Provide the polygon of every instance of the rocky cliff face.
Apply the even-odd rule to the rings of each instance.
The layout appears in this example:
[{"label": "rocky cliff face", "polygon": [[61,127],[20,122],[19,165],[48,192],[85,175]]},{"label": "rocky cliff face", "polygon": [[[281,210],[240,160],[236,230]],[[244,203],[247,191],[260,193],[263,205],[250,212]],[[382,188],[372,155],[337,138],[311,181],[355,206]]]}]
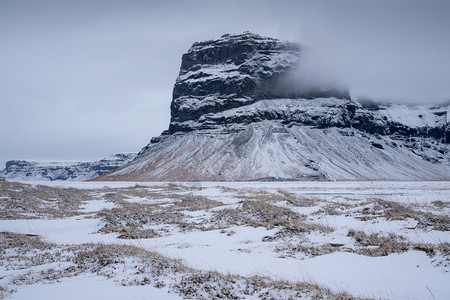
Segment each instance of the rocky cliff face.
[{"label": "rocky cliff face", "polygon": [[285,83],[288,76],[299,68],[301,57],[301,49],[299,45],[249,33],[238,35],[225,35],[217,40],[195,43],[183,57],[179,75],[174,86],[171,108],[171,120],[169,128],[169,133],[192,130],[191,121],[207,122],[199,118],[206,115],[219,113],[230,109],[248,105],[264,99],[293,98],[302,98],[335,97],[345,99],[351,99],[347,89],[338,89],[330,87],[322,87],[318,89],[298,85],[286,87]]},{"label": "rocky cliff face", "polygon": [[66,162],[62,161],[56,162],[43,162],[19,160],[11,160],[6,163],[6,168],[0,172],[0,176],[13,180],[26,181],[43,181],[66,180],[78,181],[85,180],[100,176],[115,170],[136,158],[136,153],[118,153],[97,161],[87,162]]},{"label": "rocky cliff face", "polygon": [[302,68],[302,48],[298,45],[248,33],[237,35],[225,35],[217,40],[195,43],[183,57],[179,75],[174,88],[169,129],[151,140],[150,144],[143,148],[134,161],[115,172],[99,179],[106,180],[273,180],[375,180],[450,179],[450,170],[448,158],[450,136],[448,118],[449,106],[421,106],[391,105],[365,106],[351,99],[347,88],[332,86],[308,86],[301,82],[292,82],[291,74]]}]

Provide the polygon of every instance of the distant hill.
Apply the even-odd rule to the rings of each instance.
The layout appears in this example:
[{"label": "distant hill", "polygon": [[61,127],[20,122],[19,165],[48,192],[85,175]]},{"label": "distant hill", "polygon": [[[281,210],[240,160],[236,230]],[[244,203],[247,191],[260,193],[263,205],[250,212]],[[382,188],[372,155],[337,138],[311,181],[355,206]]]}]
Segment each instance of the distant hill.
[{"label": "distant hill", "polygon": [[6,163],[6,168],[0,172],[0,176],[13,180],[24,181],[42,181],[65,180],[79,181],[94,178],[115,170],[127,163],[131,162],[135,157],[137,153],[118,153],[102,159],[98,161],[82,162],[52,161],[37,161],[11,160]]}]

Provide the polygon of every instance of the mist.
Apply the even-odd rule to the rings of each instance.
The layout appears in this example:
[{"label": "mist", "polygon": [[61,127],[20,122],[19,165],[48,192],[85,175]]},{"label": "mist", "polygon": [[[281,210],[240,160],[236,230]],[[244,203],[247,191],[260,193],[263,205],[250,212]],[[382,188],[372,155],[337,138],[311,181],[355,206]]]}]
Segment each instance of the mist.
[{"label": "mist", "polygon": [[423,103],[428,104],[439,103],[450,99],[450,60],[446,54],[450,52],[450,39],[445,28],[449,28],[450,6],[445,2],[401,1],[385,2],[348,1],[344,2],[328,2],[315,8],[313,12],[303,17],[297,41],[307,48],[302,54],[302,64],[297,75],[313,82],[348,86],[354,98],[368,97],[382,101],[418,104]]},{"label": "mist", "polygon": [[208,1],[173,1],[169,2],[139,1],[19,1],[5,0],[0,2],[0,84],[1,128],[0,167],[9,159],[55,159],[84,160],[97,159],[122,151],[139,151],[154,136],[167,129],[170,117],[169,110],[173,85],[178,74],[182,56],[194,42],[216,38],[225,33],[240,33],[247,30],[262,35],[300,43],[305,50],[302,54],[302,76],[312,83],[331,82],[348,86],[352,96],[411,103],[438,103],[450,99],[450,59],[450,40],[448,36],[450,4],[446,1],[276,1],[228,1],[223,3]]}]

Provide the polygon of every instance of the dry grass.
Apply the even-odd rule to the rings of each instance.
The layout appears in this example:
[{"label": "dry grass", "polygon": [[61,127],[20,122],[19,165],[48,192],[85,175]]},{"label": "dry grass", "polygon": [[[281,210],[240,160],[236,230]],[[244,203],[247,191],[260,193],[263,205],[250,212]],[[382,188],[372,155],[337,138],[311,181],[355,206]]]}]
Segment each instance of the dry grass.
[{"label": "dry grass", "polygon": [[208,198],[203,196],[186,195],[181,198],[181,201],[178,201],[174,203],[174,204],[178,210],[186,210],[191,211],[206,210],[224,205],[224,203],[214,200],[212,200]]},{"label": "dry grass", "polygon": [[[104,225],[99,231],[103,233],[115,233],[120,239],[142,239],[155,238],[181,232],[222,229],[222,233],[231,236],[237,234],[229,227],[236,226],[264,227],[269,230],[276,229],[274,236],[265,236],[262,240],[275,242],[266,246],[279,253],[281,257],[306,258],[338,252],[350,252],[368,256],[381,256],[413,250],[426,252],[434,266],[450,267],[450,243],[414,243],[399,235],[376,232],[368,234],[363,231],[349,230],[344,244],[324,242],[314,243],[314,236],[338,235],[345,236],[347,231],[336,231],[328,225],[319,223],[321,218],[333,215],[339,215],[365,222],[374,221],[409,220],[403,230],[432,230],[449,231],[449,216],[438,211],[448,209],[448,202],[436,201],[427,207],[393,202],[381,199],[328,201],[312,198],[300,197],[283,189],[270,192],[263,190],[222,188],[239,202],[228,208],[215,209],[225,204],[201,195],[202,187],[195,185],[170,184],[157,186],[136,186],[128,188],[106,188],[94,190],[66,189],[7,182],[1,183],[0,219],[53,218],[80,215],[80,207],[86,201],[93,199],[102,199],[116,204],[114,208],[102,210],[91,216],[101,219]],[[158,288],[167,285],[171,292],[190,299],[210,299],[217,298],[238,299],[245,297],[265,299],[298,298],[303,297],[317,299],[352,299],[351,295],[344,293],[333,293],[327,289],[316,285],[273,280],[264,276],[247,277],[194,270],[187,267],[179,261],[166,258],[156,253],[135,247],[115,245],[89,244],[77,246],[59,246],[44,242],[38,236],[7,233],[0,233],[0,266],[10,270],[25,269],[60,261],[71,265],[62,269],[45,269],[39,274],[26,272],[12,280],[12,284],[30,284],[41,281],[47,282],[84,273],[92,273],[114,279],[124,285],[153,285]],[[12,285],[0,286],[0,296],[10,294],[13,290]],[[309,210],[300,208],[315,206],[309,216],[295,212]],[[409,219],[417,220],[416,228],[409,228],[411,223]],[[237,249],[237,251],[254,251],[254,249]]]},{"label": "dry grass", "polygon": [[158,237],[161,235],[156,231],[152,229],[143,229],[139,227],[124,227],[119,229],[119,231],[117,231],[118,235],[117,237],[121,239],[146,239]]},{"label": "dry grass", "polygon": [[[177,294],[186,299],[240,299],[249,297],[261,299],[292,299],[305,297],[311,299],[359,299],[345,292],[333,292],[329,289],[315,284],[300,282],[277,281],[268,277],[260,276],[247,277],[238,275],[224,274],[212,271],[200,271],[187,267],[179,260],[171,259],[139,247],[109,244],[87,244],[72,246],[59,246],[45,243],[38,238],[18,234],[0,233],[0,244],[3,248],[8,246],[8,253],[0,257],[1,265],[6,268],[17,268],[14,262],[18,260],[16,252],[21,252],[22,256],[30,258],[30,263],[25,267],[41,266],[42,272],[24,272],[20,275],[10,278],[9,283],[0,288],[0,297],[6,297],[15,291],[12,287],[40,282],[51,283],[65,277],[71,277],[86,273],[90,273],[105,277],[127,286],[134,285],[152,285],[158,288],[166,287],[173,293]],[[43,250],[50,252],[59,254],[44,260],[31,260],[32,255]],[[60,268],[46,268],[45,265],[55,261],[65,264]],[[29,242],[28,248],[21,247]]]},{"label": "dry grass", "polygon": [[286,201],[293,206],[298,207],[309,207],[314,206],[321,202],[324,202],[320,199],[315,197],[307,197],[295,195],[296,194],[288,192],[285,190],[279,189],[278,192],[284,199],[280,201]]},{"label": "dry grass", "polygon": [[421,251],[425,253],[431,258],[437,258],[432,261],[436,266],[440,265],[446,267],[450,266],[450,243],[444,242],[435,244],[429,243],[420,243],[412,242],[401,236],[393,234],[372,233],[367,235],[364,231],[349,230],[347,236],[354,240],[354,245],[334,243],[314,244],[307,241],[303,241],[298,243],[288,242],[281,243],[275,246],[275,252],[278,252],[282,258],[287,257],[294,258],[298,258],[298,254],[300,253],[308,257],[313,257],[330,254],[336,252],[346,252],[375,257],[386,256],[395,253],[403,253],[412,250]]},{"label": "dry grass", "polygon": [[27,184],[12,182],[0,182],[0,219],[21,219],[44,218],[60,218],[72,216],[80,214],[79,210],[82,203],[87,200],[92,199],[87,190],[71,188],[59,188],[40,185],[34,186]]},{"label": "dry grass", "polygon": [[346,199],[349,201],[353,201],[349,203],[347,202],[337,202],[331,201],[323,202],[319,210],[314,213],[314,215],[323,216],[329,215],[333,216],[338,215],[344,215],[348,216],[352,214],[352,210],[361,206],[365,204],[360,201],[358,203],[354,203],[357,201],[355,200]]},{"label": "dry grass", "polygon": [[[205,219],[199,223],[188,222],[182,211],[204,211],[224,205],[222,202],[216,201],[203,196],[194,195],[190,191],[201,188],[193,186],[176,185],[172,186],[170,184],[151,188],[138,186],[132,188],[110,189],[103,189],[104,198],[119,205],[119,207],[100,211],[96,216],[101,218],[105,225],[100,231],[106,233],[117,232],[121,238],[149,238],[161,235],[145,228],[149,226],[166,224],[177,225],[182,231],[193,230],[209,230],[220,229],[235,225],[242,225],[256,227],[264,227],[268,229],[281,228],[280,235],[303,233],[315,230],[326,232],[331,232],[335,229],[325,225],[305,221],[305,217],[289,209],[272,204],[281,201],[286,201],[294,206],[310,206],[314,204],[315,200],[300,197],[283,190],[279,190],[275,193],[269,193],[265,191],[237,190],[230,188],[225,188],[229,192],[237,193],[236,198],[242,199],[240,209],[226,209],[214,211],[212,219]],[[128,199],[135,197],[155,200],[164,199],[168,201],[153,204],[143,203],[128,203]],[[169,196],[168,189],[173,192]]]},{"label": "dry grass", "polygon": [[8,232],[0,232],[0,253],[5,254],[6,249],[16,248],[19,254],[25,253],[33,249],[46,250],[51,249],[55,245],[50,243],[42,241],[39,236],[36,235],[20,234]]},{"label": "dry grass", "polygon": [[448,201],[444,202],[440,200],[435,201],[431,202],[433,205],[440,209],[445,208],[450,208],[450,202]]},{"label": "dry grass", "polygon": [[[131,273],[135,275],[142,275],[150,279],[151,278],[155,280],[161,277],[181,272],[186,272],[190,269],[185,266],[179,260],[167,258],[155,252],[149,251],[139,247],[123,245],[107,244],[84,244],[73,248],[74,254],[71,260],[82,272],[91,272],[103,276],[112,278],[119,275],[114,272],[120,272],[116,268],[108,269],[108,267],[115,265],[119,266],[130,263],[136,264],[135,268],[131,268]],[[137,285],[136,277],[126,282],[126,278],[122,283],[128,285]]]},{"label": "dry grass", "polygon": [[[33,266],[47,264],[60,260],[63,254],[61,251],[56,250],[56,245],[42,241],[38,236],[20,234],[5,232],[0,232],[0,265],[5,271],[26,269]],[[19,278],[15,278],[15,280],[21,280],[20,275]]]},{"label": "dry grass", "polygon": [[297,258],[297,253],[301,253],[309,257],[313,257],[330,254],[335,252],[342,251],[342,244],[332,244],[328,243],[320,245],[314,245],[306,243],[295,243],[286,242],[281,244],[280,244],[275,247],[275,252],[281,253],[281,258],[289,257],[293,258]]},{"label": "dry grass", "polygon": [[187,185],[168,183],[170,184],[164,185],[150,186],[136,185],[132,187],[120,188],[109,188],[107,187],[100,190],[101,193],[107,194],[110,200],[115,201],[119,203],[123,200],[134,198],[150,199],[154,200],[169,199],[176,199],[181,200],[187,195],[193,196],[193,192],[201,192],[202,189],[201,186],[191,185]]},{"label": "dry grass", "polygon": [[353,238],[355,241],[357,246],[356,253],[371,256],[385,256],[394,253],[402,253],[411,250],[415,250],[425,252],[428,256],[433,257],[439,253],[447,261],[450,257],[450,244],[446,242],[436,244],[426,243],[418,243],[412,242],[401,236],[390,233],[391,234],[384,235],[377,233],[367,234],[362,231],[349,230],[348,236]]},{"label": "dry grass", "polygon": [[379,217],[382,217],[389,221],[390,220],[405,220],[409,218],[416,220],[418,223],[416,228],[427,229],[431,228],[440,231],[450,231],[450,216],[446,215],[439,215],[429,212],[417,210],[405,204],[379,199],[374,199],[373,202],[374,203],[373,208],[366,208],[361,211],[362,217],[359,218],[363,220]]},{"label": "dry grass", "polygon": [[321,224],[306,222],[305,217],[287,208],[274,205],[266,201],[252,201],[246,200],[241,202],[241,206],[239,208],[214,211],[211,222],[222,227],[237,226],[242,225],[256,227],[264,227],[268,229],[280,228],[279,236],[289,235],[303,233],[307,233],[315,230],[328,233],[334,231],[334,229],[328,226]]},{"label": "dry grass", "polygon": [[222,190],[227,193],[232,193],[234,197],[243,201],[251,201],[274,202],[281,202],[285,201],[293,206],[302,207],[307,207],[317,205],[318,202],[323,202],[319,198],[307,197],[299,196],[293,193],[287,191],[283,189],[279,189],[275,192],[271,192],[263,190],[242,189],[238,189],[226,187],[221,187]]},{"label": "dry grass", "polygon": [[333,292],[329,289],[315,284],[300,282],[276,281],[268,277],[262,276],[245,277],[237,275],[225,275],[215,272],[203,272],[197,271],[182,277],[182,279],[173,287],[178,291],[180,295],[187,299],[241,299],[250,297],[253,299],[297,299],[301,298],[312,299],[368,299],[355,297],[345,292]]},{"label": "dry grass", "polygon": [[127,239],[134,238],[150,238],[159,236],[160,234],[153,230],[148,228],[150,226],[165,224],[180,224],[184,218],[184,214],[173,210],[165,209],[161,210],[158,205],[150,204],[141,204],[124,202],[121,206],[110,209],[103,209],[95,215],[100,218],[105,225],[98,231],[104,233],[118,233],[118,237]]},{"label": "dry grass", "polygon": [[184,231],[193,230],[205,230],[212,229],[197,223],[187,221],[186,216],[182,211],[191,211],[206,210],[223,205],[223,203],[200,196],[186,195],[179,196],[171,202],[164,202],[150,204],[146,203],[132,203],[125,201],[120,193],[109,193],[104,196],[120,205],[111,209],[104,209],[97,213],[95,217],[99,217],[105,225],[99,232],[108,233],[118,233],[118,237],[128,239],[151,238],[167,234],[168,232],[161,228],[158,232],[148,226],[165,225],[176,225],[179,229]]},{"label": "dry grass", "polygon": [[348,235],[354,239],[358,247],[356,251],[357,253],[369,256],[384,256],[388,255],[392,253],[400,253],[408,251],[411,247],[411,243],[405,238],[391,233],[385,236],[378,233],[367,234],[362,231],[349,230]]}]

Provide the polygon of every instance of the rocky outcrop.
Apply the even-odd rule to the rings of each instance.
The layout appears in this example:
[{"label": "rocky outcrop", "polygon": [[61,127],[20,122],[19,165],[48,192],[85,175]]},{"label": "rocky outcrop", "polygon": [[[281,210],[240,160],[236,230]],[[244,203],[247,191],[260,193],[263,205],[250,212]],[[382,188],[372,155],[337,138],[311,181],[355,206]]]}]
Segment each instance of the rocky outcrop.
[{"label": "rocky outcrop", "polygon": [[286,78],[297,71],[301,58],[301,49],[299,45],[253,34],[247,32],[239,35],[224,35],[217,40],[195,43],[183,57],[179,75],[174,86],[171,108],[171,122],[169,128],[169,133],[189,130],[188,126],[183,126],[184,122],[198,119],[202,116],[210,113],[214,114],[222,111],[247,105],[263,99],[292,98],[303,98],[334,97],[346,99],[350,99],[348,90],[344,88],[340,89],[333,87],[323,87],[319,89],[310,87],[302,87],[301,84],[285,86]]},{"label": "rocky outcrop", "polygon": [[99,180],[187,181],[198,180],[434,180],[450,179],[448,106],[373,105],[369,107],[351,99],[347,88],[336,86],[313,86],[297,80],[296,74],[302,67],[302,49],[299,45],[249,33],[237,35],[224,35],[219,39],[194,44],[183,57],[179,75],[174,88],[169,129],[151,140],[141,151],[133,162],[108,175],[100,177]]},{"label": "rocky outcrop", "polygon": [[66,162],[62,161],[56,162],[44,162],[20,160],[11,160],[6,163],[6,168],[0,172],[0,176],[13,180],[26,181],[43,181],[66,180],[78,181],[85,180],[100,176],[113,171],[135,159],[136,153],[118,153],[97,161],[85,162]]}]

